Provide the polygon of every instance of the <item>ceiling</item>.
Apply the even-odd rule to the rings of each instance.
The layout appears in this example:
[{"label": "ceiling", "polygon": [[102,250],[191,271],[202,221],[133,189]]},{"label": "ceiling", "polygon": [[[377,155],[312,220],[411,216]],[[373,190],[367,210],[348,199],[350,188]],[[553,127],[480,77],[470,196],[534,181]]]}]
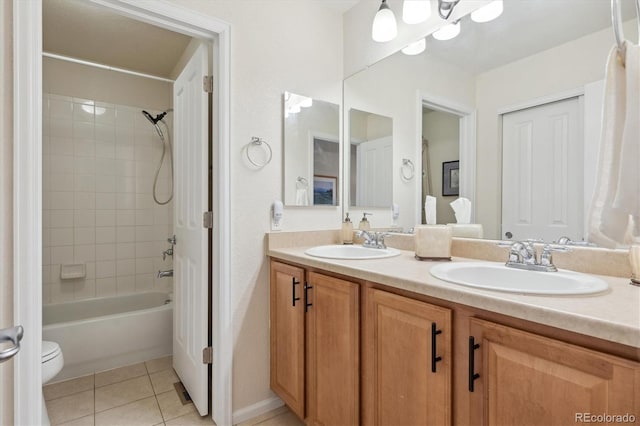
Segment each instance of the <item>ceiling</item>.
[{"label": "ceiling", "polygon": [[[610,0],[504,0],[504,13],[496,20],[486,23],[476,23],[465,17],[461,22],[461,32],[459,36],[450,41],[438,41],[427,36],[426,54],[436,56],[456,65],[474,74],[481,73],[606,28],[611,26]],[[634,0],[622,0],[623,20],[632,19],[635,15]],[[611,33],[611,41],[613,46],[615,36]],[[626,34],[626,38],[631,38],[631,34]]]},{"label": "ceiling", "polygon": [[84,0],[43,0],[43,51],[48,52],[167,78],[171,78],[171,72],[190,41],[190,37],[122,16]]}]

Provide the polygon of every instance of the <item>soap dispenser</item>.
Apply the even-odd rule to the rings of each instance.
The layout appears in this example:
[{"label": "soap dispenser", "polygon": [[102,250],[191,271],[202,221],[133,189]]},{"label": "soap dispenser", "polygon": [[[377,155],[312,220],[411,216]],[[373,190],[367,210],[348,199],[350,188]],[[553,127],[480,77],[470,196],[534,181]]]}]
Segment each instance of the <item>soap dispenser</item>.
[{"label": "soap dispenser", "polygon": [[342,224],[342,238],[343,244],[353,244],[353,225],[349,217],[349,213],[346,213],[346,216],[344,221]]},{"label": "soap dispenser", "polygon": [[360,222],[359,225],[358,229],[360,230],[364,230],[369,231],[370,229],[370,223],[367,218],[366,216],[369,215],[373,215],[370,213],[363,213],[363,217]]}]

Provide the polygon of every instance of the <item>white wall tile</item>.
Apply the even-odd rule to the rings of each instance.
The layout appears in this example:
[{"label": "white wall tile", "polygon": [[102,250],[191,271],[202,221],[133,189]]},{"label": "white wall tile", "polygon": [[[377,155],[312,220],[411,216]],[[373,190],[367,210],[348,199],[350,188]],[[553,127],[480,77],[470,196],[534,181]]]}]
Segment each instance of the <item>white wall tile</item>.
[{"label": "white wall tile", "polygon": [[74,177],[74,190],[82,192],[96,191],[96,184],[94,175],[90,175],[76,174]]},{"label": "white wall tile", "polygon": [[114,244],[116,241],[116,227],[95,227],[95,239],[97,244]]},{"label": "white wall tile", "polygon": [[137,176],[136,171],[136,162],[129,160],[125,160],[121,159],[117,161],[115,168],[117,176]]},{"label": "white wall tile", "polygon": [[148,226],[153,225],[154,221],[154,209],[136,209],[136,225],[140,226],[144,226],[144,225]]},{"label": "white wall tile", "polygon": [[136,291],[148,291],[153,289],[154,285],[154,274],[137,274],[135,277],[135,287]]},{"label": "white wall tile", "polygon": [[74,248],[71,244],[71,246],[51,246],[51,264],[53,265],[68,264],[73,263],[74,259]]},{"label": "white wall tile", "polygon": [[117,217],[116,222],[118,226],[136,226],[136,216],[137,210],[117,210],[116,217]]},{"label": "white wall tile", "polygon": [[135,194],[135,208],[138,209],[152,209],[155,203],[154,203],[152,194],[148,193],[150,194]]},{"label": "white wall tile", "polygon": [[116,225],[116,210],[96,210],[96,227],[112,227]]},{"label": "white wall tile", "polygon": [[83,210],[77,209],[79,210],[74,210],[74,227],[95,227],[95,210],[81,209]]},{"label": "white wall tile", "polygon": [[111,296],[117,294],[117,288],[116,281],[115,277],[109,277],[107,278],[96,278],[96,294],[98,297]]},{"label": "white wall tile", "polygon": [[125,259],[123,260],[117,260],[116,265],[116,273],[117,277],[130,275],[135,275],[136,271],[136,263],[135,259]]},{"label": "white wall tile", "polygon": [[101,278],[116,277],[116,265],[115,261],[96,261],[96,278]]},{"label": "white wall tile", "polygon": [[91,263],[95,262],[96,258],[96,246],[93,244],[85,244],[81,245],[74,245],[74,263]]},{"label": "white wall tile", "polygon": [[153,231],[153,226],[136,226],[136,242],[140,242],[153,241],[157,238]]},{"label": "white wall tile", "polygon": [[116,243],[116,259],[120,259],[135,258],[136,256],[136,246],[134,242],[128,243]]},{"label": "white wall tile", "polygon": [[73,122],[81,122],[94,123],[94,108],[93,104],[85,103],[87,104],[81,104],[75,103],[73,106]]},{"label": "white wall tile", "polygon": [[130,193],[116,193],[116,206],[118,210],[131,210],[136,208],[136,194],[132,192]]},{"label": "white wall tile", "polygon": [[50,220],[50,226],[53,228],[69,228],[74,226],[74,210],[53,210],[49,212]]},{"label": "white wall tile", "polygon": [[138,274],[144,274],[153,273],[154,271],[154,262],[153,258],[136,258],[135,273]]},{"label": "white wall tile", "polygon": [[95,120],[96,125],[101,124],[105,124],[109,125],[113,128],[115,125],[115,108],[112,106],[108,106],[100,105],[96,107]]},{"label": "white wall tile", "polygon": [[127,276],[123,276],[117,277],[117,290],[119,294],[122,293],[122,294],[131,293],[135,292],[136,288],[135,283],[135,275],[131,275]]},{"label": "white wall tile", "polygon": [[49,118],[53,119],[72,120],[72,104],[70,100],[48,99],[49,109]]},{"label": "white wall tile", "polygon": [[94,141],[94,127],[95,127],[93,123],[79,122],[73,121],[72,131],[73,139],[76,140],[87,140]]},{"label": "white wall tile", "polygon": [[74,228],[74,243],[76,246],[81,245],[95,244],[96,240],[96,227],[82,227],[80,228]]},{"label": "white wall tile", "polygon": [[74,299],[76,300],[80,299],[84,299],[96,297],[96,279],[87,279],[80,282],[74,284]]},{"label": "white wall tile", "polygon": [[152,257],[161,255],[163,250],[157,250],[153,242],[136,242],[135,249],[136,257]]},{"label": "white wall tile", "polygon": [[73,282],[66,281],[64,282],[59,282],[50,284],[51,292],[51,303],[59,303],[66,302],[74,300],[74,286]]},{"label": "white wall tile", "polygon": [[93,140],[85,139],[74,139],[74,157],[94,157],[96,153],[96,144]]},{"label": "white wall tile", "polygon": [[100,175],[107,176],[111,175],[112,176],[116,175],[116,164],[114,159],[106,158],[96,158],[96,163],[95,172],[97,176]]},{"label": "white wall tile", "polygon": [[116,244],[96,244],[96,261],[116,260]]},{"label": "white wall tile", "polygon": [[74,210],[92,210],[96,208],[96,196],[95,192],[74,192]]},{"label": "white wall tile", "polygon": [[96,193],[96,209],[103,210],[116,210],[116,193]]},{"label": "white wall tile", "polygon": [[96,158],[115,159],[115,145],[113,142],[97,141],[95,143],[95,152]]},{"label": "white wall tile", "polygon": [[74,191],[74,176],[72,173],[72,169],[69,174],[59,174],[55,173],[50,175],[50,179],[49,179],[51,191]]},{"label": "white wall tile", "polygon": [[116,180],[116,192],[123,193],[135,193],[135,177],[118,176]]},{"label": "white wall tile", "polygon": [[74,157],[70,155],[58,155],[52,154],[50,157],[50,165],[49,169],[50,173],[58,173],[63,174],[68,173],[72,173],[74,169]]},{"label": "white wall tile", "polygon": [[71,120],[56,119],[50,121],[49,126],[49,135],[53,137],[72,138],[73,132],[73,126]]},{"label": "white wall tile", "polygon": [[97,193],[116,193],[116,176],[96,175],[96,182],[95,189]]},{"label": "white wall tile", "polygon": [[74,156],[74,150],[73,141],[67,138],[57,137],[49,137],[49,151],[50,155]]},{"label": "white wall tile", "polygon": [[104,123],[95,123],[95,141],[101,141],[108,142],[113,144],[116,140],[116,132],[114,126]]},{"label": "white wall tile", "polygon": [[95,159],[88,157],[74,157],[74,173],[82,175],[91,175],[95,174],[96,164]]},{"label": "white wall tile", "polygon": [[116,243],[130,243],[135,242],[135,226],[123,226],[116,228]]},{"label": "white wall tile", "polygon": [[74,238],[73,228],[55,228],[50,230],[50,244],[53,246],[73,246],[73,242]]}]

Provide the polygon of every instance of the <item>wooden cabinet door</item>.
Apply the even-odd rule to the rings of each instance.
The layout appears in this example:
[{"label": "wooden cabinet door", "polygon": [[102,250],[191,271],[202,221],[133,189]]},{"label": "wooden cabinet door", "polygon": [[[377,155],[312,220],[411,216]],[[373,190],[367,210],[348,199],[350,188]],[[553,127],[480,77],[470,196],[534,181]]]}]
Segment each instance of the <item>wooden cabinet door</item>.
[{"label": "wooden cabinet door", "polygon": [[306,301],[309,305],[307,315],[307,425],[344,426],[359,425],[359,372],[359,331],[360,327],[359,316],[359,285],[351,282],[311,272],[308,275],[308,287]]},{"label": "wooden cabinet door", "polygon": [[504,425],[563,425],[593,422],[585,420],[585,416],[634,414],[638,422],[640,415],[640,364],[520,330],[473,318],[470,327],[471,333],[479,347],[474,352],[475,373],[479,375],[474,384],[474,391],[468,393],[471,399],[469,424]]},{"label": "wooden cabinet door", "polygon": [[304,269],[272,261],[270,274],[270,382],[271,388],[300,418],[304,419],[305,413],[305,326],[304,317],[305,313],[303,297],[304,275]]},{"label": "wooden cabinet door", "polygon": [[451,332],[451,310],[375,289],[367,289],[365,297],[366,314],[364,330],[363,357],[363,425],[400,425],[404,426],[421,425],[451,425]]}]

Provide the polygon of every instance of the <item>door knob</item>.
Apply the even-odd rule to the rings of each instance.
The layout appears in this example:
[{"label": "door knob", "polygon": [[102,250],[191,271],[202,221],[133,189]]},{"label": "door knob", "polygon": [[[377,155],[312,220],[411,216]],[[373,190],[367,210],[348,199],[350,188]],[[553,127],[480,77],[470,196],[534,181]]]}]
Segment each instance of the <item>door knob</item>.
[{"label": "door knob", "polygon": [[3,342],[9,341],[13,344],[10,348],[0,351],[0,364],[10,359],[18,353],[20,349],[20,342],[22,339],[24,331],[22,326],[15,326],[17,327],[2,329],[0,331],[0,343]]}]

